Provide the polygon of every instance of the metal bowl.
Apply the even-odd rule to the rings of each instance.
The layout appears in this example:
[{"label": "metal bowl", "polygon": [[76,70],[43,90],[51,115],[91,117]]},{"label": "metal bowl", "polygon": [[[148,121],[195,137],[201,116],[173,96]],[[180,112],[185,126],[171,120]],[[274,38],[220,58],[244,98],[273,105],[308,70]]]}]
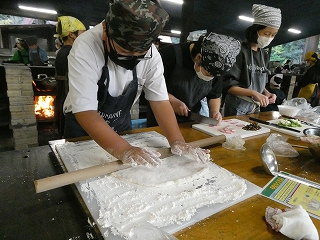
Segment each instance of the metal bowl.
[{"label": "metal bowl", "polygon": [[320,128],[307,128],[303,130],[303,133],[307,136],[313,135],[318,136],[320,136]]},{"label": "metal bowl", "polygon": [[[308,129],[304,129],[303,132],[305,135],[306,136],[320,136],[320,128],[306,128]],[[309,144],[309,150],[314,157],[319,160],[320,160],[320,147],[316,147],[311,144]]]}]

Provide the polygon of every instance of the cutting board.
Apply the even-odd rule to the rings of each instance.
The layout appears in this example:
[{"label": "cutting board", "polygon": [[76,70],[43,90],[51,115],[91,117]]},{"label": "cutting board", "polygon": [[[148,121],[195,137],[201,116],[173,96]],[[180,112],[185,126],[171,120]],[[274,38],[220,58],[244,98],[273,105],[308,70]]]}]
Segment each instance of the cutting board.
[{"label": "cutting board", "polygon": [[[300,133],[284,129],[275,127],[276,126],[267,125],[259,123],[258,125],[261,126],[263,126],[271,129],[275,131],[283,133],[291,136],[298,137],[304,136],[303,131],[303,130],[307,128],[311,128],[313,127],[302,123],[300,124],[303,126],[299,127],[294,127],[294,129],[299,130],[300,130]],[[267,122],[278,124],[278,123],[280,120],[281,119],[276,119],[274,120],[270,120]]]},{"label": "cutting board", "polygon": [[[251,123],[237,119],[225,119],[227,120],[222,120],[221,124],[218,126],[214,126],[206,124],[193,124],[192,127],[193,128],[200,131],[212,136],[215,136],[223,134],[224,135],[228,138],[238,135],[239,135],[243,138],[254,136],[270,132],[270,129],[262,126],[260,127],[262,128],[256,131],[244,130],[241,128]],[[230,127],[235,131],[231,133],[225,133],[220,131],[226,128],[226,127]]]}]

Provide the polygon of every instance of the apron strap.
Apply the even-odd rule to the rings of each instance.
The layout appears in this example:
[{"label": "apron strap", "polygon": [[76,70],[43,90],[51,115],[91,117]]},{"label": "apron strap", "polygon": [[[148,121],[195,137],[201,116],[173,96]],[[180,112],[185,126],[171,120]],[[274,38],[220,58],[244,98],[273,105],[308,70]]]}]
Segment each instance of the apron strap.
[{"label": "apron strap", "polygon": [[100,106],[100,102],[104,102],[106,97],[105,94],[106,85],[104,84],[106,77],[107,79],[107,74],[109,74],[108,69],[104,69],[107,67],[108,59],[108,53],[106,47],[106,43],[107,42],[103,41],[104,51],[105,64],[102,70],[102,74],[97,84],[98,86],[97,99]]}]

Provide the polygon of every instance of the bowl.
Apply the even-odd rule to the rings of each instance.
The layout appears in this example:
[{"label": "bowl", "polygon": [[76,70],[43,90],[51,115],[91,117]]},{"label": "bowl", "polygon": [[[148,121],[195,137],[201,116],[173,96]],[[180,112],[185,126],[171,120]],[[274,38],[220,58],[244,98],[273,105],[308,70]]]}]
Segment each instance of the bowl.
[{"label": "bowl", "polygon": [[307,128],[303,130],[304,135],[307,136],[313,135],[316,136],[320,136],[320,128]]},{"label": "bowl", "polygon": [[[303,130],[304,135],[307,136],[320,136],[320,128],[307,128]],[[318,160],[320,160],[320,147],[317,147],[311,144],[308,145],[311,145],[307,148],[309,148],[309,150],[314,157]]]},{"label": "bowl", "polygon": [[283,115],[291,117],[295,117],[298,113],[300,110],[300,108],[292,106],[284,105],[278,105],[279,112],[282,116]]}]

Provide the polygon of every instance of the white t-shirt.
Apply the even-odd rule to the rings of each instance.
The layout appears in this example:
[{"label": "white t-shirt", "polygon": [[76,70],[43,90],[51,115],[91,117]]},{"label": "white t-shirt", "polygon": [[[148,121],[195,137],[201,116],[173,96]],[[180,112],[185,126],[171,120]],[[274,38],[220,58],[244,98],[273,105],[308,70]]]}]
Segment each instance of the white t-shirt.
[{"label": "white t-shirt", "polygon": [[[74,113],[91,110],[97,110],[98,106],[98,102],[97,97],[98,87],[97,83],[101,76],[103,67],[105,63],[104,54],[104,43],[102,38],[103,30],[102,22],[93,28],[83,33],[76,39],[68,56],[68,65],[69,91],[64,104],[64,113],[70,112]],[[145,93],[145,99],[153,101],[159,101],[168,100],[168,95],[163,73],[164,70],[161,56],[155,46],[152,44],[152,58],[147,60],[141,60],[136,67],[138,82],[138,90],[134,103],[138,99],[143,89]],[[133,79],[132,71],[117,65],[109,58],[108,61],[109,77],[110,75],[109,91],[110,95],[114,97],[121,95]]]}]

